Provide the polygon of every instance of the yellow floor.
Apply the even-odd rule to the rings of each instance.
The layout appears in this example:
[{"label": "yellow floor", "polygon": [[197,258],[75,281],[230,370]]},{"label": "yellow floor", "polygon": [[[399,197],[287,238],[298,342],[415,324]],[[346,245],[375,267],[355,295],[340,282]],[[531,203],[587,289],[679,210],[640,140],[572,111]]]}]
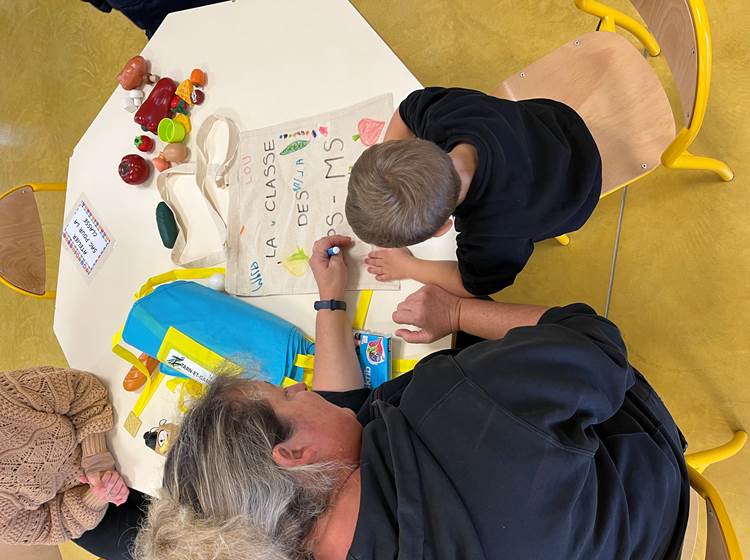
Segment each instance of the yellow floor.
[{"label": "yellow floor", "polygon": [[[750,428],[750,348],[748,330],[750,314],[750,192],[748,186],[750,143],[748,108],[750,104],[750,47],[747,42],[748,18],[745,0],[706,0],[714,37],[713,83],[707,119],[693,151],[724,158],[734,169],[737,179],[726,185],[709,173],[659,169],[627,190],[614,277],[610,276],[621,205],[620,192],[602,201],[594,215],[566,249],[550,241],[539,244],[529,266],[503,296],[506,300],[553,304],[584,300],[603,312],[609,301],[609,316],[623,329],[633,363],[646,375],[668,404],[694,450],[716,445],[728,439],[733,429]],[[0,3],[0,65],[6,72],[0,103],[0,190],[25,181],[60,181],[66,178],[67,157],[115,85],[113,78],[123,62],[145,45],[145,37],[117,14],[104,15],[82,2],[28,0]],[[459,85],[489,91],[505,77],[564,42],[592,29],[596,21],[574,9],[572,0],[515,1],[511,0],[431,0],[427,2],[392,0],[354,0],[356,6],[417,77],[426,85]],[[0,289],[0,370],[38,363],[66,363],[51,331],[53,303],[25,299]],[[750,472],[750,450],[707,471],[726,501],[745,550],[750,554],[750,493],[746,473]],[[62,198],[52,193],[42,209],[50,239],[53,275],[57,257]],[[669,80],[662,61],[655,61],[663,78]],[[68,548],[63,553],[66,560],[77,558]],[[627,2],[616,0],[611,4],[628,7]]]}]

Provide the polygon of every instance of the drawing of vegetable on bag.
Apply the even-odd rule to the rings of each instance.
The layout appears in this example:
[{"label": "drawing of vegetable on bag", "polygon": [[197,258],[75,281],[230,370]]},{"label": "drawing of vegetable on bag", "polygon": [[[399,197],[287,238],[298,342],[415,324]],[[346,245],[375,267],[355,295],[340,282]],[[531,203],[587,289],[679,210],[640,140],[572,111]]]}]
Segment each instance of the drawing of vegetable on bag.
[{"label": "drawing of vegetable on bag", "polygon": [[305,253],[304,249],[298,247],[295,251],[281,261],[278,262],[292,275],[297,277],[301,277],[305,275],[309,267],[308,262],[310,257]]},{"label": "drawing of vegetable on bag", "polygon": [[353,135],[352,138],[356,143],[357,140],[361,141],[363,145],[368,147],[376,144],[385,125],[385,121],[381,121],[368,118],[362,118],[358,123],[358,134]]},{"label": "drawing of vegetable on bag", "polygon": [[280,153],[280,155],[287,155],[293,153],[302,149],[308,145],[311,141],[304,139],[300,139],[295,141],[294,141],[285,147]]}]

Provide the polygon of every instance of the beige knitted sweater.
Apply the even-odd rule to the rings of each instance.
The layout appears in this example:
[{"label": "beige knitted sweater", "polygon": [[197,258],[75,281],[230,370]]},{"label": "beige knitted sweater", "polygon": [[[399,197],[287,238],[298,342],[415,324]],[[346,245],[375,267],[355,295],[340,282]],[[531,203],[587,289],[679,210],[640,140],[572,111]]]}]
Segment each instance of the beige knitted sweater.
[{"label": "beige knitted sweater", "polygon": [[88,485],[79,483],[79,477],[84,471],[81,465],[97,465],[88,471],[112,469],[113,461],[106,448],[105,432],[112,428],[113,416],[105,387],[92,375],[81,371],[48,367],[30,369],[0,373],[0,542],[15,544],[57,544],[79,536],[99,523],[108,505],[92,493]]}]

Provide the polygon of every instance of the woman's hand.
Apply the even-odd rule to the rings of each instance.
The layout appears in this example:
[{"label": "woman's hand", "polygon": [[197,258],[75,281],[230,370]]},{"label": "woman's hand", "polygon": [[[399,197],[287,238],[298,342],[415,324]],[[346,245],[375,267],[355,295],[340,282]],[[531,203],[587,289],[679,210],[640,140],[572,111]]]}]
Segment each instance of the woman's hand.
[{"label": "woman's hand", "polygon": [[461,305],[463,298],[458,297],[436,286],[426,285],[397,305],[396,311],[392,315],[393,321],[399,324],[407,324],[415,326],[420,330],[398,329],[395,334],[408,342],[415,343],[430,343],[459,330]]},{"label": "woman's hand", "polygon": [[120,474],[116,471],[107,471],[103,473],[89,473],[89,475],[81,475],[79,479],[82,483],[89,485],[92,493],[101,500],[112,503],[118,506],[125,502],[129,494],[129,490]]},{"label": "woman's hand", "polygon": [[[353,246],[353,241],[349,236],[335,235],[322,238],[315,242],[309,262],[310,267],[312,271],[319,289],[320,299],[324,300],[333,299],[343,299],[348,277],[348,272],[343,253],[343,249]],[[341,252],[329,257],[327,253],[328,249],[335,246],[340,248]]]}]

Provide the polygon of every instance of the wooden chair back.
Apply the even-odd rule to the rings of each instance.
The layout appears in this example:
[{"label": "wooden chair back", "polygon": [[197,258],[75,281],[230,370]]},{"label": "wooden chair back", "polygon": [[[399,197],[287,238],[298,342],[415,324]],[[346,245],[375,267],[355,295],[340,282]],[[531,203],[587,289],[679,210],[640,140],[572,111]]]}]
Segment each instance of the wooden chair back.
[{"label": "wooden chair back", "polygon": [[[673,76],[681,102],[684,124],[688,128],[695,112],[696,94],[698,87],[698,71],[699,49],[696,33],[697,24],[694,20],[692,4],[701,4],[694,7],[699,17],[705,16],[705,9],[702,4],[702,0],[630,0],[643,19],[652,35],[656,38]],[[699,27],[708,29],[708,21],[706,17]],[[709,63],[706,71],[710,71]]]},{"label": "wooden chair back", "polygon": [[501,98],[513,100],[536,98],[547,98],[559,101],[575,109],[587,125],[599,149],[602,161],[602,197],[658,167],[662,153],[675,138],[674,116],[666,94],[657,76],[642,55],[621,34],[592,31],[562,46],[503,81],[492,94]]},{"label": "wooden chair back", "polygon": [[700,497],[696,490],[690,487],[689,511],[689,515],[681,552],[680,560],[693,560],[698,538],[700,506]]},{"label": "wooden chair back", "polygon": [[31,186],[27,185],[11,191],[0,199],[0,275],[9,283],[21,290],[40,295],[45,294],[45,249],[41,223],[34,193]]}]

